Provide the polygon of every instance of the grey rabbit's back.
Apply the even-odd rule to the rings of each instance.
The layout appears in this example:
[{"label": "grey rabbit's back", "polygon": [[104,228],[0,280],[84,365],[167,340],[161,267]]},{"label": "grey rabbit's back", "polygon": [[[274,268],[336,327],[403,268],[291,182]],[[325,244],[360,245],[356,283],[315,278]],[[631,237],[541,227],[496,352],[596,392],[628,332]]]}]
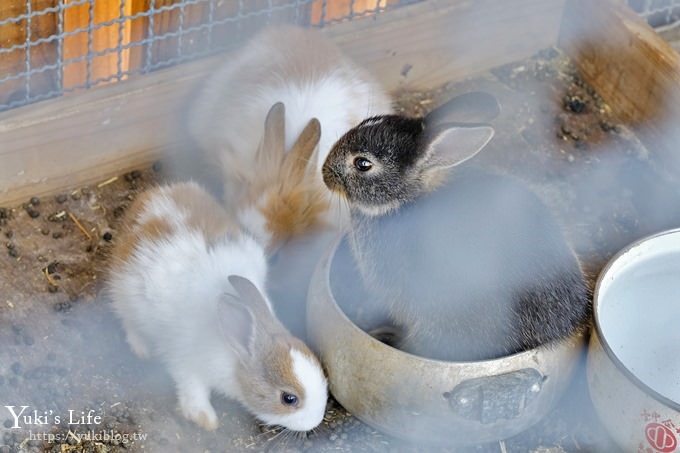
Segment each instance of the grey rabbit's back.
[{"label": "grey rabbit's back", "polygon": [[579,263],[560,226],[548,208],[528,187],[508,176],[489,174],[468,164],[455,168],[446,186],[406,204],[390,215],[374,217],[355,214],[349,240],[368,291],[386,305],[391,322],[406,335],[398,340],[397,347],[412,353],[432,358],[454,360],[480,360],[511,354],[564,338],[585,329],[590,309],[590,296]]}]

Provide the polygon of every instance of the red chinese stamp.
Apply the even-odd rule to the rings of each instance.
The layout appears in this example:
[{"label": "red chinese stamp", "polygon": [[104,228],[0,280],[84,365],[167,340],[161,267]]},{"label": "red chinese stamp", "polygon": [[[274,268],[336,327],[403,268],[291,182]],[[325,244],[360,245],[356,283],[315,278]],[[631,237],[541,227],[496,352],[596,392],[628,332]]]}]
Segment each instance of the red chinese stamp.
[{"label": "red chinese stamp", "polygon": [[667,453],[674,452],[678,446],[678,442],[675,433],[669,427],[659,423],[652,422],[645,425],[645,432],[646,438],[650,445],[656,450],[663,453]]}]

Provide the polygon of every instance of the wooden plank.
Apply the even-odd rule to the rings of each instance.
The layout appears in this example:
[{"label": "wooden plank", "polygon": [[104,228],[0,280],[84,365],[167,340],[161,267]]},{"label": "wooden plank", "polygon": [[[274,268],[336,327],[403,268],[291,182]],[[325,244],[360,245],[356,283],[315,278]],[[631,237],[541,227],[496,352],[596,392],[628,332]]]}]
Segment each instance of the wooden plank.
[{"label": "wooden plank", "polygon": [[404,7],[364,20],[341,24],[328,28],[328,32],[353,59],[371,69],[391,89],[426,89],[439,86],[451,80],[458,80],[484,72],[493,67],[520,60],[556,43],[564,0],[516,0],[508,1],[486,0],[464,1],[429,0],[420,4]]},{"label": "wooden plank", "polygon": [[622,3],[615,0],[569,0],[566,5],[558,43],[575,61],[583,77],[607,102],[619,119],[632,125],[640,139],[673,171],[680,170],[680,107],[680,55],[637,15]]},{"label": "wooden plank", "polygon": [[[162,150],[184,146],[182,130],[184,106],[203,77],[210,73],[214,58],[176,67],[58,99],[0,114],[0,206],[24,201],[28,196],[54,193],[74,185],[96,182],[158,158]],[[340,24],[324,29],[350,56],[373,72],[391,90],[432,88],[452,80],[465,78],[501,64],[524,58],[555,43],[563,0],[515,0],[503,2],[492,0],[430,0],[423,3],[407,6],[364,20]]]},{"label": "wooden plank", "polygon": [[178,125],[181,119],[179,106],[198,80],[198,73],[184,75],[177,71],[164,71],[127,82],[123,82],[23,108],[0,113],[0,206],[16,204],[33,195],[40,196],[55,193],[67,188],[96,182],[151,162],[160,156],[161,152],[182,145]]}]

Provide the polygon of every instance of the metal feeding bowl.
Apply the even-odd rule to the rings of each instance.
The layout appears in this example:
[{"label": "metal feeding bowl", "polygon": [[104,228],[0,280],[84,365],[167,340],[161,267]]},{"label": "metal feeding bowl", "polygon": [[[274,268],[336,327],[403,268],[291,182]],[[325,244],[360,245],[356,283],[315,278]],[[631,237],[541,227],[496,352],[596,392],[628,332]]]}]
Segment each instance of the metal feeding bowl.
[{"label": "metal feeding bowl", "polygon": [[385,433],[419,443],[468,445],[508,438],[521,432],[540,420],[555,406],[567,387],[584,349],[582,335],[549,347],[542,347],[498,359],[470,362],[452,362],[432,360],[405,353],[377,340],[360,329],[350,318],[366,297],[359,277],[354,270],[346,241],[338,240],[319,261],[312,280],[308,296],[307,319],[309,339],[319,354],[328,374],[330,389],[336,400],[360,420]]}]

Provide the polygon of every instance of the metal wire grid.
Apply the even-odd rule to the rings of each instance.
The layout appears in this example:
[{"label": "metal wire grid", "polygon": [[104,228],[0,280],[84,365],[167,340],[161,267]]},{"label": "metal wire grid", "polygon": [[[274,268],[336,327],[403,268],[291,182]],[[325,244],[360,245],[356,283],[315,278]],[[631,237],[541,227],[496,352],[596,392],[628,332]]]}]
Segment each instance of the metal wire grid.
[{"label": "metal wire grid", "polygon": [[[358,0],[347,0],[347,12],[341,15],[329,14],[329,0],[259,0],[258,7],[252,8],[253,0],[177,0],[173,3],[157,6],[157,0],[148,0],[147,10],[125,15],[125,4],[133,0],[120,0],[118,17],[100,22],[95,21],[95,3],[109,0],[55,0],[56,6],[33,10],[35,1],[25,0],[25,13],[0,19],[0,27],[23,24],[25,39],[20,43],[0,41],[0,62],[17,53],[23,53],[20,64],[9,70],[0,70],[0,111],[59,96],[69,92],[84,89],[199,58],[235,45],[247,36],[246,29],[254,19],[260,26],[283,17],[286,22],[320,27],[339,22],[356,20],[382,13],[388,9],[424,0],[376,0],[371,8],[357,8]],[[627,0],[628,4],[654,27],[680,24],[680,0]],[[88,18],[86,26],[65,31],[64,18],[66,10],[83,6],[87,6]],[[117,45],[95,50],[93,37],[97,31],[113,26],[118,26]],[[82,34],[87,35],[87,51],[82,55],[65,58],[64,40]],[[95,59],[109,55],[116,56],[116,70],[103,77],[96,77],[93,70]],[[124,43],[124,27],[136,20],[146,20],[145,37]],[[46,37],[33,33],[33,23],[50,15],[56,16],[55,32]],[[84,62],[83,82],[64,86],[64,69]],[[185,13],[189,7],[205,5],[208,10],[205,20],[198,24],[187,24]],[[175,29],[156,32],[156,21],[161,15],[177,13],[178,24]],[[235,25],[239,33],[231,40],[215,40],[213,31],[224,25]],[[52,44],[50,63],[34,63],[33,54],[39,46]],[[124,52],[139,49],[143,54],[142,63],[126,69],[123,60]],[[155,46],[175,40],[174,51],[163,57],[154,52]],[[230,2],[235,8],[234,14],[218,18],[217,7]],[[33,81],[39,77],[49,81],[48,88],[34,89]],[[190,45],[191,37],[199,33],[205,38],[201,46]],[[317,17],[311,17],[309,11],[313,3],[318,4]]]},{"label": "metal wire grid", "polygon": [[[227,17],[216,17],[217,6],[227,2],[223,0],[181,0],[169,5],[156,6],[157,0],[149,0],[149,9],[130,15],[125,15],[125,2],[130,0],[120,0],[118,17],[107,21],[95,22],[95,2],[108,0],[73,0],[66,4],[63,0],[59,0],[56,6],[33,11],[31,0],[27,0],[25,13],[0,20],[0,26],[24,24],[25,38],[23,42],[0,47],[0,61],[17,52],[23,52],[23,68],[7,73],[0,73],[0,111],[59,96],[66,93],[124,79],[136,74],[145,73],[205,56],[235,45],[248,35],[245,28],[254,26],[247,21],[255,19],[255,28],[275,20],[320,27],[338,22],[358,20],[363,17],[372,16],[401,5],[423,0],[376,1],[374,7],[360,10],[356,9],[354,0],[350,0],[348,11],[340,16],[328,15],[328,0],[321,1],[318,16],[312,19],[309,12],[314,0],[265,0],[263,6],[253,8],[253,0],[226,0],[235,7],[235,12]],[[66,10],[86,5],[88,13],[87,26],[64,32],[64,18]],[[118,26],[117,45],[95,50],[93,37],[97,31],[113,26]],[[83,55],[65,58],[64,40],[83,34],[87,35],[87,52]],[[56,15],[56,32],[47,36],[32,36],[32,22],[49,15]],[[108,56],[116,56],[116,70],[104,77],[94,77],[93,64],[96,58]],[[147,21],[144,38],[124,43],[124,26],[140,19]],[[84,62],[83,82],[65,86],[63,76],[65,68]],[[194,5],[208,7],[206,20],[198,24],[187,25],[185,11]],[[155,21],[164,13],[176,13],[178,22],[176,29],[157,33]],[[51,63],[36,65],[32,54],[37,47],[52,43],[54,55]],[[236,26],[238,33],[231,39],[218,42],[213,38],[213,32],[216,28],[230,24]],[[123,54],[134,49],[143,52],[143,62],[136,67],[124,69]],[[163,43],[169,44],[173,38],[176,43],[174,51],[166,57],[159,57],[154,51],[154,46]],[[49,89],[35,90],[32,81],[39,75],[45,75],[49,80]],[[205,39],[201,46],[187,46],[188,37],[198,33]]]},{"label": "metal wire grid", "polygon": [[[215,26],[231,23],[238,23],[250,17],[264,15],[269,17],[278,10],[292,9],[298,13],[300,7],[312,0],[301,0],[263,10],[244,12],[243,1],[239,2],[239,12],[233,16],[215,20],[213,16],[215,2],[203,0],[186,0],[180,3],[156,8],[153,0],[148,10],[127,17],[123,13],[124,1],[121,1],[119,18],[94,24],[94,0],[78,0],[66,5],[62,3],[55,7],[35,12],[30,11],[30,2],[27,2],[28,13],[0,22],[0,25],[26,20],[26,42],[0,49],[0,58],[17,50],[24,50],[25,70],[0,77],[0,90],[3,83],[13,80],[24,80],[23,96],[0,105],[0,109],[6,109],[61,95],[67,92],[90,87],[114,80],[121,80],[131,75],[147,72],[180,63],[212,53],[222,47],[213,45],[210,32]],[[57,33],[44,38],[31,39],[31,22],[34,17],[55,12],[58,18]],[[64,10],[84,4],[88,5],[88,26],[67,32],[63,31]],[[124,45],[122,35],[123,25],[126,21],[144,18],[148,18],[147,37]],[[93,36],[95,31],[117,24],[119,28],[118,42],[116,46],[97,51],[93,47]],[[87,32],[87,53],[81,56],[63,59],[63,39]],[[31,50],[39,45],[56,41],[56,63],[32,67]],[[190,27],[184,27],[184,13],[187,5],[197,5],[206,2],[209,6],[209,22]],[[106,77],[94,78],[92,71],[94,58],[112,54],[117,55],[117,72]],[[67,87],[63,86],[62,76],[64,67],[86,61],[86,71],[85,82]],[[177,30],[154,34],[154,19],[159,13],[179,11],[179,26]],[[197,50],[188,55],[184,51],[182,38],[189,33],[207,31],[209,45],[202,50]],[[31,93],[31,77],[47,71],[54,71],[56,88],[44,93]],[[152,54],[153,44],[170,38],[177,38],[177,56],[155,61]],[[122,56],[124,51],[136,48],[145,48],[145,62],[140,66],[130,70],[122,70]]]},{"label": "metal wire grid", "polygon": [[664,26],[680,26],[680,0],[627,0],[628,5],[645,19],[652,27],[656,28]]}]

